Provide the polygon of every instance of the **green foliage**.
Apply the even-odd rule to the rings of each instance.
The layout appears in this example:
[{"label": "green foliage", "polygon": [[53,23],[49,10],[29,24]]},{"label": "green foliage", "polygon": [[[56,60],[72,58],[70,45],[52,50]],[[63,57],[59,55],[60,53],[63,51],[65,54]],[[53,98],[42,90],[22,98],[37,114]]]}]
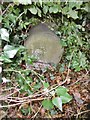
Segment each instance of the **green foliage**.
[{"label": "green foliage", "polygon": [[61,86],[57,88],[56,91],[55,91],[58,96],[60,96],[60,97],[62,101],[62,103],[66,103],[72,100],[72,97],[67,93],[68,89],[64,87]]},{"label": "green foliage", "polygon": [[60,96],[60,97],[62,101],[63,104],[64,102],[64,104],[69,102],[73,99],[72,98],[68,93],[64,93],[66,94]]},{"label": "green foliage", "polygon": [[[24,34],[26,29],[26,33],[28,28],[27,27],[31,24],[35,24],[41,20],[35,18],[35,16],[37,16],[42,18],[45,17],[46,20],[46,18],[45,16],[49,16],[51,15],[53,20],[55,20],[58,25],[57,27],[58,29],[58,34],[60,31],[61,42],[65,49],[65,57],[66,61],[64,61],[68,63],[70,62],[71,63],[70,67],[76,71],[78,71],[89,68],[88,67],[88,62],[87,55],[89,59],[88,53],[90,45],[89,41],[88,40],[88,34],[86,34],[85,28],[86,22],[88,11],[89,4],[87,3],[83,3],[82,1],[76,2],[55,2],[57,3],[49,2],[49,1],[45,3],[40,0],[39,2],[33,3],[31,1],[27,1],[27,0],[25,1],[21,1],[23,2],[21,3],[26,5],[21,5],[22,11],[17,5],[13,5],[8,8],[8,12],[3,17],[2,15],[2,19],[3,25],[2,23],[3,28],[1,30],[1,39],[7,42],[11,42],[15,44],[21,44],[23,40],[24,40],[27,38],[27,34]],[[83,23],[74,23],[80,20]],[[57,15],[57,19],[53,17],[53,15]],[[20,1],[16,0],[18,1],[13,1],[15,2],[20,3]],[[28,14],[32,14],[30,15],[28,17]],[[71,62],[70,61],[70,59],[72,59]],[[60,15],[61,17],[61,18],[59,17]],[[70,57],[71,55],[72,57],[72,58]],[[86,49],[87,46],[87,51]],[[4,7],[6,7],[5,5]],[[10,40],[9,38],[10,36]],[[72,54],[73,52],[73,56]]]},{"label": "green foliage", "polygon": [[29,107],[25,108],[23,107],[20,109],[22,114],[26,116],[31,113],[31,108]]},{"label": "green foliage", "polygon": [[43,100],[42,103],[43,107],[48,110],[55,108],[54,107],[51,100]]},{"label": "green foliage", "polygon": [[48,88],[49,87],[49,83],[47,82],[43,82],[44,88]]},{"label": "green foliage", "polygon": [[62,111],[62,101],[60,97],[55,97],[54,99],[53,97],[52,103]]},{"label": "green foliage", "polygon": [[[32,95],[36,92],[39,92],[43,87],[43,90],[48,92],[47,97],[47,99],[43,100],[42,103],[43,107],[47,110],[51,110],[55,108],[56,107],[60,110],[62,111],[62,104],[69,103],[72,99],[71,95],[69,95],[68,90],[67,88],[61,86],[56,89],[52,91],[49,91],[51,86],[50,86],[49,82],[45,82],[44,76],[42,76],[36,72],[30,69],[29,70],[27,69],[23,70],[21,66],[23,61],[29,65],[33,64],[33,61],[37,59],[31,57],[27,55],[27,53],[25,49],[22,45],[23,41],[27,38],[28,34],[28,32],[31,26],[36,24],[42,20],[43,21],[48,21],[48,23],[52,23],[52,21],[56,23],[55,25],[57,34],[60,36],[61,42],[65,50],[63,57],[63,64],[61,65],[60,72],[63,72],[65,69],[65,65],[69,66],[68,65],[69,62],[70,64],[69,68],[73,69],[76,71],[84,70],[85,69],[89,69],[89,60],[90,58],[89,53],[90,45],[89,38],[89,34],[86,30],[86,22],[88,11],[88,3],[85,3],[81,1],[77,2],[59,2],[61,1],[55,2],[45,2],[45,3],[40,0],[39,0],[38,4],[37,2],[32,3],[31,0],[24,0],[22,1],[18,0],[14,0],[14,4],[10,3],[11,4],[7,9],[7,4],[0,5],[0,10],[2,9],[3,15],[2,13],[2,17],[0,14],[0,21],[2,21],[2,27],[0,30],[0,45],[2,41],[2,51],[0,54],[0,61],[3,61],[3,68],[5,69],[3,75],[9,78],[12,78],[12,73],[13,75],[14,73],[13,78],[17,83],[18,88],[20,89],[20,93],[24,93],[25,96]],[[31,111],[31,109],[21,108],[21,112],[25,115],[29,114]],[[30,75],[31,72],[33,77],[33,75],[38,77],[34,80]],[[53,80],[55,76],[51,75],[51,79]],[[48,97],[48,93],[49,95],[49,99]]]},{"label": "green foliage", "polygon": [[58,87],[55,91],[58,96],[61,96],[65,94],[66,92],[67,94],[67,89],[64,87]]},{"label": "green foliage", "polygon": [[90,45],[88,41],[89,40],[84,37],[83,39],[82,33],[79,31],[79,27],[81,27],[82,30],[83,27],[79,25],[79,26],[77,25],[73,22],[70,23],[66,23],[66,25],[62,27],[62,33],[63,35],[62,40],[62,44],[66,49],[66,57],[67,61],[71,61],[71,65],[70,67],[76,71],[79,71],[86,68],[87,70],[88,66],[88,62],[87,58],[85,54],[85,51],[82,50],[83,48],[84,50],[87,45],[87,50],[89,50],[89,45]]},{"label": "green foliage", "polygon": [[1,38],[0,39],[4,40],[8,42],[9,42],[9,35],[8,31],[4,28],[1,28],[0,30],[0,34]]},{"label": "green foliage", "polygon": [[43,99],[42,104],[45,109],[52,109],[53,107],[53,105],[57,107],[58,109],[62,111],[62,104],[68,103],[68,102],[72,100],[71,94],[70,96],[68,93],[68,89],[62,86],[61,86],[56,89],[55,90],[54,92],[53,90],[54,94],[51,94],[52,96],[56,94],[58,96],[51,99],[53,100],[48,99],[50,100],[44,100]]},{"label": "green foliage", "polygon": [[3,52],[4,50],[4,55],[8,56],[8,58],[14,58],[14,57],[18,51],[20,49],[18,48],[14,48],[16,47],[9,45],[5,45],[7,46],[4,46]]}]

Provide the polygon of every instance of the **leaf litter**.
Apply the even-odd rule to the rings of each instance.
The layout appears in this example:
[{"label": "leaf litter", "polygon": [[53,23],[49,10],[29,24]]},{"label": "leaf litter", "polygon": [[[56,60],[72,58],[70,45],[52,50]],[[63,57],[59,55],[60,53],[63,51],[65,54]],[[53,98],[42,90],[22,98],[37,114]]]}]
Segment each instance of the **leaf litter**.
[{"label": "leaf litter", "polygon": [[[5,113],[3,112],[5,116],[12,118],[53,118],[74,118],[72,117],[81,118],[89,118],[90,108],[90,82],[89,71],[85,71],[85,70],[78,72],[74,72],[73,70],[69,69],[69,73],[68,78],[67,76],[68,72],[68,68],[61,72],[50,66],[47,70],[40,70],[34,69],[35,73],[40,73],[38,74],[44,76],[44,79],[46,83],[45,85],[46,87],[44,92],[42,87],[41,86],[37,92],[37,89],[33,95],[31,94],[28,96],[26,96],[27,92],[21,93],[20,92],[18,86],[17,88],[18,84],[14,81],[12,84],[11,88],[7,87],[8,85],[8,83],[0,83],[0,103],[1,101],[0,107],[0,111],[4,111],[5,108],[7,108]],[[52,91],[54,90],[53,88],[59,86],[64,86],[69,89],[68,90],[69,94],[74,98],[71,101],[61,106],[60,105],[58,110],[58,102],[61,101],[61,98],[56,97],[56,100],[54,97],[53,101],[53,103],[57,106],[49,110],[44,108],[41,103],[43,99],[44,100],[51,98],[48,94],[49,94],[47,90],[49,89],[46,89],[50,86],[51,87],[50,90],[52,89]],[[33,86],[34,86],[37,81],[38,83],[37,78],[41,76],[39,76],[38,77],[37,74],[30,73],[30,77],[34,80],[31,85],[32,92],[34,90]],[[2,95],[6,96],[2,99]],[[67,79],[68,80],[64,81],[66,77],[67,77]],[[57,101],[57,105],[55,101]],[[61,111],[59,110],[60,108],[61,110]],[[13,79],[13,76],[12,77]]]}]

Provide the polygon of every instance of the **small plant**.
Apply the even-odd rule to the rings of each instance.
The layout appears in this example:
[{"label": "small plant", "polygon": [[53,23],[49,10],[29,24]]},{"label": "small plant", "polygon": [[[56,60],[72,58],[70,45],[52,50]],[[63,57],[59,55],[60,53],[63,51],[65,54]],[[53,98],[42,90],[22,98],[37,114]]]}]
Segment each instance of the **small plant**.
[{"label": "small plant", "polygon": [[[49,94],[53,95],[54,95],[52,99],[44,100],[42,102],[43,107],[48,110],[51,109],[53,109],[55,105],[59,110],[63,111],[62,110],[62,104],[68,103],[68,102],[72,100],[72,97],[66,92],[69,90],[62,86],[59,87],[54,90],[56,91],[50,91],[52,92]],[[56,94],[56,98],[55,96]],[[53,92],[53,94],[52,93]]]}]

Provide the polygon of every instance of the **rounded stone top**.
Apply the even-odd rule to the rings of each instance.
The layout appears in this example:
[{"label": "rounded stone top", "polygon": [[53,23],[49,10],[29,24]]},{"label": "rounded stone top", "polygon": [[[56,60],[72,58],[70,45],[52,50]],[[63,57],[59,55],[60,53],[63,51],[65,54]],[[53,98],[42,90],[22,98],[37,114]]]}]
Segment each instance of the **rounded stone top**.
[{"label": "rounded stone top", "polygon": [[60,38],[52,31],[51,31],[45,23],[41,23],[37,25],[30,29],[30,34],[27,40],[25,41],[25,45],[28,51],[28,53],[30,56],[34,56],[39,61],[47,63],[53,63],[58,64],[60,60],[64,50],[61,45],[60,42]]}]

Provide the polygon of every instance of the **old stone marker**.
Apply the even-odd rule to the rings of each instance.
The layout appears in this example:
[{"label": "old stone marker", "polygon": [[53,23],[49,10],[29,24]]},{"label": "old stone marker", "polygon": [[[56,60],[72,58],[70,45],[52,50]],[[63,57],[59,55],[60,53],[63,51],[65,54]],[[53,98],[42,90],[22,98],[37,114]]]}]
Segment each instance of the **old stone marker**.
[{"label": "old stone marker", "polygon": [[25,45],[28,51],[28,53],[30,56],[34,56],[36,57],[38,61],[40,61],[44,63],[51,63],[58,64],[60,60],[64,50],[61,45],[60,43],[60,39],[54,32],[50,30],[46,24],[42,23],[39,23],[41,24],[34,26],[36,27],[31,28],[29,37],[28,38],[25,42]]}]

